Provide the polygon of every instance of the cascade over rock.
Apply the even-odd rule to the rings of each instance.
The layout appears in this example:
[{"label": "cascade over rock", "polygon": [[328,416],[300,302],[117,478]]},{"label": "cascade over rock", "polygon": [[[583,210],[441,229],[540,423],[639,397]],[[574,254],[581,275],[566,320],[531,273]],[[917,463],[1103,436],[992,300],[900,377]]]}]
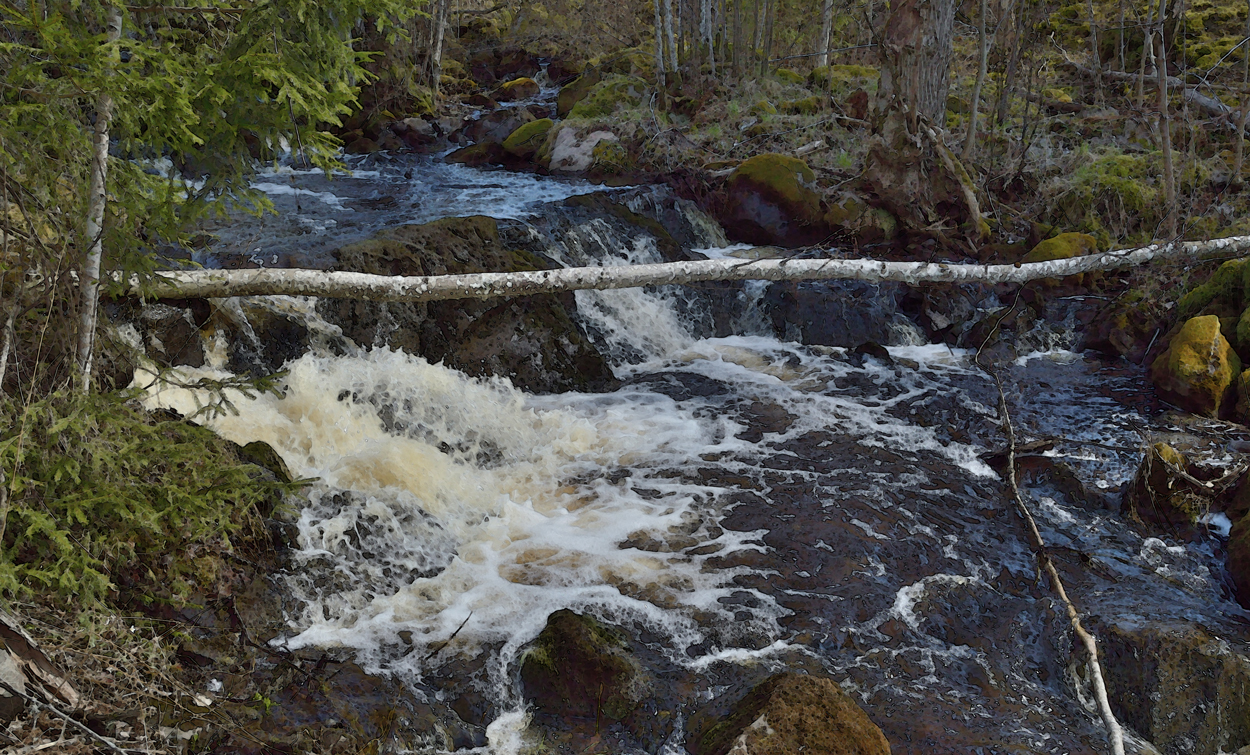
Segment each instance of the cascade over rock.
[{"label": "cascade over rock", "polygon": [[[572,390],[600,390],[615,384],[611,369],[574,322],[575,303],[572,296],[540,295],[478,302],[462,301],[410,304],[325,299],[319,304],[324,318],[341,326],[345,334],[359,344],[400,348],[473,375],[501,375],[527,391],[545,393]],[[336,253],[338,269],[387,275],[428,275],[454,273],[548,269],[556,265],[533,253],[504,247],[496,220],[480,216],[444,219],[423,225],[410,225],[384,230],[370,239],[340,248]]]},{"label": "cascade over rock", "polygon": [[1157,358],[1151,366],[1150,377],[1160,397],[1196,414],[1217,417],[1230,401],[1230,391],[1235,379],[1241,372],[1241,361],[1221,331],[1220,319],[1213,314],[1189,319],[1173,338],[1166,351]]}]

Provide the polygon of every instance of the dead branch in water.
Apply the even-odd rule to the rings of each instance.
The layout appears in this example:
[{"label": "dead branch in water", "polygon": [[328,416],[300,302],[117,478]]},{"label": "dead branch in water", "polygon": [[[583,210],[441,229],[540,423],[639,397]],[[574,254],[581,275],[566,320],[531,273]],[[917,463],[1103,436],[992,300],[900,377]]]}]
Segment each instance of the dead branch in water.
[{"label": "dead branch in water", "polygon": [[868,281],[986,283],[1016,283],[1140,265],[1159,259],[1180,260],[1240,256],[1250,252],[1250,235],[1197,242],[1170,242],[1058,260],[1014,265],[979,265],[921,262],[891,262],[868,259],[719,259],[623,266],[579,267],[537,271],[405,277],[300,269],[191,270],[166,272],[144,285],[134,276],[125,283],[127,293],[155,298],[194,298],[272,295],[283,295],[407,302],[523,296],[576,290],[611,289],[730,280],[816,280],[855,279]]}]

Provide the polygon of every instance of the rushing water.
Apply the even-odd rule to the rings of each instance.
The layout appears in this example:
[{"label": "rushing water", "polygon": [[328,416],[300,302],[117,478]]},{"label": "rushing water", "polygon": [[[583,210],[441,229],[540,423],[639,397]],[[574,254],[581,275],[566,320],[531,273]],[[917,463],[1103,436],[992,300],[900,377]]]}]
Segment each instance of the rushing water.
[{"label": "rushing water", "polygon": [[[1088,752],[1105,750],[1105,734],[1093,708],[1062,609],[1046,590],[1002,482],[980,455],[1003,444],[995,383],[964,352],[941,345],[892,345],[888,358],[777,340],[764,325],[758,286],[743,290],[735,335],[713,338],[699,300],[680,288],[577,293],[580,316],[624,384],[608,394],[527,395],[501,379],[475,380],[417,357],[384,349],[308,354],[290,363],[283,395],[236,401],[243,411],[211,422],[217,432],[240,443],[261,439],[276,448],[296,475],[319,478],[298,521],[301,547],[289,586],[304,602],[286,644],[353,647],[369,667],[399,675],[434,700],[481,697],[483,751],[514,752],[534,744],[516,682],[518,655],[556,609],[571,608],[628,628],[690,680],[690,699],[705,697],[733,676],[726,667],[820,666],[852,690],[900,753]],[[1246,614],[1229,598],[1214,537],[1188,544],[1143,537],[1116,512],[1120,488],[1133,473],[1152,408],[1139,373],[1099,365],[1060,350],[1009,364],[1002,377],[1020,440],[1051,437],[1057,444],[1024,472],[1025,494],[1072,590],[1097,628],[1141,621],[1193,621],[1231,636],[1243,631]],[[526,201],[563,196],[586,187],[500,173],[470,175],[437,166],[415,178],[357,175],[328,187],[312,176],[290,194],[338,212],[365,197],[436,180],[446,183],[374,222],[396,223],[450,214],[445,196],[481,197],[531,182]],[[593,218],[550,234],[549,256],[569,264],[626,264],[657,259],[647,238],[623,241]],[[190,411],[198,398],[170,387],[152,401]],[[535,204],[496,206],[497,217],[527,216]],[[680,721],[659,750],[680,752]],[[312,313],[312,302],[288,299],[284,306]],[[618,751],[642,751],[622,733]],[[1081,484],[1061,485],[1064,469]],[[1130,751],[1149,751],[1132,737]]]}]

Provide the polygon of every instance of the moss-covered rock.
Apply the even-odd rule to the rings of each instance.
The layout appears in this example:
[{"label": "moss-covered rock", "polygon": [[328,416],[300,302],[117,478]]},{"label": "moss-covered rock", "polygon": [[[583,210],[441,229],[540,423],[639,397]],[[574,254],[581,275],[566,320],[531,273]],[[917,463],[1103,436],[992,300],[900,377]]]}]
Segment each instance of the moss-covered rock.
[{"label": "moss-covered rock", "polygon": [[811,115],[820,111],[823,107],[825,102],[824,98],[814,95],[809,97],[782,102],[779,109],[783,112],[788,114]]},{"label": "moss-covered rock", "polygon": [[793,245],[808,243],[825,230],[820,198],[813,187],[815,175],[803,160],[780,154],[768,153],[750,158],[738,166],[729,178],[727,201],[722,223],[734,237],[750,243]]},{"label": "moss-covered rock", "polygon": [[505,154],[501,145],[494,142],[485,142],[458,149],[447,155],[445,159],[449,162],[463,164],[470,167],[480,167],[486,165],[500,165],[504,159]]},{"label": "moss-covered rock", "polygon": [[1042,262],[1067,259],[1092,253],[1098,250],[1098,240],[1089,234],[1079,233],[1064,233],[1057,236],[1041,241],[1030,250],[1021,261],[1025,263]]},{"label": "moss-covered rock", "polygon": [[621,632],[590,617],[561,609],[550,616],[546,626],[521,660],[521,679],[525,695],[540,714],[595,720],[624,721],[647,697],[651,678],[630,651],[627,640]]},{"label": "moss-covered rock", "polygon": [[499,102],[512,102],[536,97],[541,91],[537,82],[527,77],[521,77],[507,82],[498,87],[492,94],[492,98]]},{"label": "moss-covered rock", "polygon": [[1126,492],[1125,508],[1143,521],[1163,526],[1170,529],[1193,526],[1208,509],[1207,499],[1196,494],[1189,483],[1179,474],[1186,470],[1186,460],[1182,454],[1170,445],[1161,442],[1153,445],[1143,460],[1132,483]]},{"label": "moss-covered rock", "polygon": [[1192,413],[1215,417],[1220,416],[1222,410],[1231,409],[1234,380],[1241,372],[1241,361],[1221,331],[1219,318],[1213,315],[1196,317],[1188,320],[1172,339],[1166,351],[1153,361],[1150,372],[1151,381],[1162,398]]},{"label": "moss-covered rock", "polygon": [[613,133],[605,129],[592,129],[585,131],[572,124],[566,122],[549,131],[547,140],[535,156],[535,161],[555,173],[586,173],[596,168],[599,157],[610,157],[617,153],[607,153],[601,146],[606,143],[618,143],[620,139]]},{"label": "moss-covered rock", "polygon": [[648,84],[640,78],[629,76],[611,75],[594,85],[569,113],[569,118],[590,120],[610,117],[620,107],[635,107],[640,104],[648,89]]},{"label": "moss-covered rock", "polygon": [[549,117],[531,122],[521,126],[505,139],[502,146],[506,152],[516,157],[524,159],[532,157],[546,141],[548,133],[555,124]]},{"label": "moss-covered rock", "polygon": [[1086,155],[1086,161],[1071,173],[1055,180],[1049,189],[1055,196],[1055,205],[1048,214],[1060,218],[1063,225],[1084,230],[1109,242],[1112,234],[1124,240],[1148,240],[1163,217],[1162,193],[1157,180],[1160,170],[1156,157],[1149,154],[1110,154]]},{"label": "moss-covered rock", "polygon": [[758,117],[768,115],[776,115],[778,111],[777,107],[767,100],[760,100],[750,107],[748,111],[750,114]]},{"label": "moss-covered rock", "polygon": [[1157,308],[1150,305],[1145,293],[1140,290],[1133,290],[1120,297],[1101,311],[1087,332],[1086,347],[1113,356],[1120,356],[1136,364],[1141,364],[1151,343],[1162,324]]},{"label": "moss-covered rock", "polygon": [[692,717],[686,747],[692,755],[726,755],[731,752],[755,755],[792,755],[797,752],[815,755],[889,755],[891,748],[883,733],[854,701],[832,680],[791,672],[778,674],[755,686],[722,717],[715,717],[702,710]]},{"label": "moss-covered rock", "polygon": [[875,67],[856,65],[833,65],[817,67],[809,74],[807,82],[810,87],[828,92],[847,90],[848,91],[865,86],[879,78],[879,71]]},{"label": "moss-covered rock", "polygon": [[566,118],[573,109],[602,79],[600,71],[596,68],[588,68],[578,77],[561,88],[557,97],[557,117]]},{"label": "moss-covered rock", "polygon": [[1247,278],[1250,273],[1250,267],[1245,259],[1236,259],[1224,262],[1208,280],[1192,289],[1180,298],[1177,304],[1177,315],[1180,320],[1188,319],[1204,312],[1224,316],[1240,315],[1246,303]]},{"label": "moss-covered rock", "polygon": [[854,232],[861,241],[875,242],[892,238],[897,234],[898,226],[897,221],[888,211],[867,205],[859,197],[852,195],[844,195],[831,203],[823,217],[824,223],[833,228],[840,228]]},{"label": "moss-covered rock", "polygon": [[806,85],[806,79],[800,74],[790,69],[784,68],[778,68],[772,73],[775,79],[785,84],[800,86]]}]

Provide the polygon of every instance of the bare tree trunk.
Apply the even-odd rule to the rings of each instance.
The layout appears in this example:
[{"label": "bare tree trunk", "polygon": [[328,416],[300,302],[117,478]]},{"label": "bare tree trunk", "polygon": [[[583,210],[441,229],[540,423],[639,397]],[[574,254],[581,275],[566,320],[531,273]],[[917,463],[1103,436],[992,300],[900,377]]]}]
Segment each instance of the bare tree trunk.
[{"label": "bare tree trunk", "polygon": [[970,111],[967,132],[961,156],[961,160],[965,163],[971,163],[976,139],[981,93],[987,73],[989,50],[989,43],[987,35],[986,18],[988,7],[988,0],[981,0],[980,7],[980,17],[978,29],[979,43],[979,67],[970,105]]},{"label": "bare tree trunk", "polygon": [[1156,70],[1158,85],[1159,128],[1163,162],[1163,179],[1165,186],[1166,214],[1164,225],[1166,236],[1170,238],[1176,238],[1178,225],[1176,191],[1171,140],[1171,127],[1168,94],[1167,58],[1162,30],[1165,0],[1160,0],[1159,24],[1160,28],[1155,41],[1156,51]]},{"label": "bare tree trunk", "polygon": [[1118,65],[1117,70],[1122,72],[1126,70],[1125,49],[1125,38],[1124,34],[1125,24],[1125,0],[1119,0],[1118,5],[1118,28],[1117,33]]},{"label": "bare tree trunk", "polygon": [[1011,50],[1002,88],[999,93],[999,97],[995,119],[996,126],[1001,126],[1007,119],[1011,95],[1014,90],[1016,77],[1023,46],[1023,25],[1024,11],[1022,7],[1023,3],[1017,2],[1012,5],[1012,13],[1015,21],[1012,36]]},{"label": "bare tree trunk", "polygon": [[715,51],[715,25],[716,21],[714,12],[715,6],[713,0],[703,0],[702,14],[703,38],[706,45],[706,54],[711,75],[713,79],[717,78]]},{"label": "bare tree trunk", "polygon": [[667,59],[671,72],[676,72],[678,68],[677,46],[674,31],[674,26],[672,4],[673,0],[663,0],[664,33],[668,50]]},{"label": "bare tree trunk", "polygon": [[733,16],[733,38],[731,54],[732,58],[732,71],[734,76],[740,76],[743,68],[743,56],[742,45],[743,41],[742,28],[741,8],[743,0],[733,0],[734,15]]},{"label": "bare tree trunk", "polygon": [[777,11],[777,5],[780,0],[771,0],[766,3],[765,10],[764,46],[761,62],[761,76],[767,75],[771,69],[771,60],[773,44],[775,22]]},{"label": "bare tree trunk", "polygon": [[[953,221],[966,224],[968,235],[981,238],[986,230],[973,202],[966,202],[970,192],[976,193],[969,177],[942,143],[940,132],[944,125],[952,52],[955,0],[905,0],[893,6],[880,41],[881,76],[874,107],[873,128],[863,180],[886,210],[895,216],[905,229],[918,230]],[[941,203],[964,205],[969,214],[957,217],[936,208]]]},{"label": "bare tree trunk", "polygon": [[665,75],[664,36],[663,16],[660,2],[654,2],[654,9],[655,61],[657,84],[662,94],[666,86]]},{"label": "bare tree trunk", "polygon": [[816,60],[816,66],[820,67],[829,65],[829,58],[828,53],[830,45],[832,31],[833,13],[833,0],[824,0],[822,11],[822,24]]},{"label": "bare tree trunk", "polygon": [[[724,280],[818,280],[851,279],[871,281],[895,281],[914,285],[929,282],[1021,283],[1044,278],[1057,278],[1094,271],[1134,267],[1155,260],[1225,259],[1250,253],[1250,235],[1199,242],[1171,242],[1051,261],[1013,265],[969,265],[923,262],[891,262],[869,259],[720,259],[624,266],[600,266],[508,273],[486,273],[408,277],[276,268],[170,271],[142,286],[145,295],[157,298],[196,298],[268,295],[312,296],[383,301],[426,301],[524,296],[574,290],[611,289]],[[133,296],[141,290],[137,277],[129,280],[127,288]]]},{"label": "bare tree trunk", "polygon": [[[81,280],[81,309],[77,351],[78,387],[83,394],[90,391],[99,295],[99,281],[103,247],[103,224],[107,198],[106,194],[109,144],[109,130],[114,102],[110,94],[103,90],[96,100],[92,159],[88,195],[88,208],[85,230],[87,249]],[[106,42],[111,45],[116,44],[120,38],[122,22],[121,7],[109,5],[105,10]]]},{"label": "bare tree trunk", "polygon": [[433,42],[431,60],[431,87],[433,91],[434,98],[438,100],[441,75],[441,61],[443,50],[443,45],[451,0],[438,0],[435,17],[433,24]]},{"label": "bare tree trunk", "polygon": [[1086,0],[1090,41],[1091,65],[1094,72],[1093,76],[1095,88],[1095,101],[1100,107],[1104,101],[1102,78],[1102,68],[1098,43],[1098,28],[1093,4],[1093,0]]},{"label": "bare tree trunk", "polygon": [[[1245,130],[1247,123],[1247,117],[1250,113],[1250,94],[1242,93],[1241,98],[1240,114],[1238,119],[1237,136],[1231,182],[1234,187],[1239,188],[1243,185],[1243,162],[1245,135]],[[1250,43],[1242,46],[1243,63],[1242,79],[1243,87],[1250,83]],[[1248,14],[1246,30],[1246,36],[1250,38],[1250,14]]]},{"label": "bare tree trunk", "polygon": [[[753,61],[758,55],[760,50],[762,50],[763,38],[763,18],[767,13],[768,0],[754,0],[753,17],[754,15],[753,40],[751,54]],[[761,67],[761,75],[763,70]]]},{"label": "bare tree trunk", "polygon": [[1145,38],[1143,43],[1135,96],[1136,107],[1139,111],[1144,106],[1144,92],[1147,62],[1148,57],[1153,59],[1154,7],[1153,2],[1148,2],[1148,14],[1145,28]]}]

